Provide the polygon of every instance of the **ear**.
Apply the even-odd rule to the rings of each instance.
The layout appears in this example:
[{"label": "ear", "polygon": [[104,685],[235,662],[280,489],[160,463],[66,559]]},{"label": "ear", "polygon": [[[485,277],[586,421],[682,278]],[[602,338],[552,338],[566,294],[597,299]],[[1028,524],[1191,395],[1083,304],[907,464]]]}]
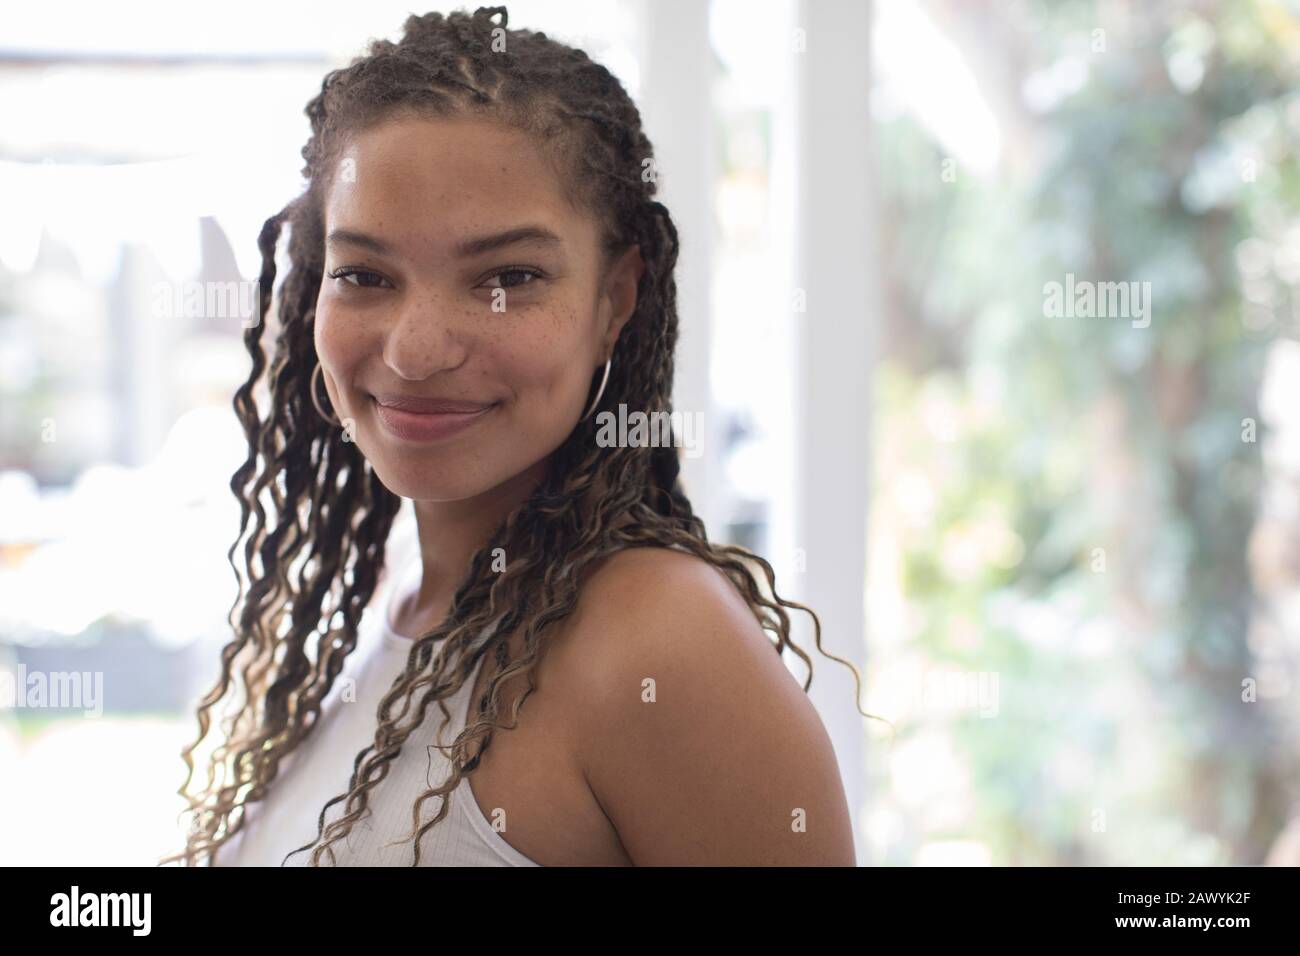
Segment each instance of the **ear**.
[{"label": "ear", "polygon": [[645,270],[645,263],[641,256],[639,244],[633,244],[608,268],[601,297],[601,353],[602,361],[610,356],[621,331],[636,309],[639,281]]}]

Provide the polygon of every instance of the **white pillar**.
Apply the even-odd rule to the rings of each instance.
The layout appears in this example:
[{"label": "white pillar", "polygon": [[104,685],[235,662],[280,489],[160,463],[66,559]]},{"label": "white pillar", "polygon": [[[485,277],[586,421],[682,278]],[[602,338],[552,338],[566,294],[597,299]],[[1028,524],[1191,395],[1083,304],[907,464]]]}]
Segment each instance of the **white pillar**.
[{"label": "white pillar", "polygon": [[[795,0],[795,27],[803,31],[804,52],[795,52],[795,177],[798,200],[794,211],[795,285],[806,292],[806,312],[793,314],[794,373],[793,544],[805,554],[806,570],[792,579],[801,587],[800,599],[819,614],[826,649],[864,669],[866,653],[865,585],[870,457],[872,327],[878,314],[873,289],[879,262],[873,243],[873,167],[869,151],[870,47],[870,3],[866,0]],[[810,694],[832,737],[850,801],[859,865],[870,863],[860,821],[865,794],[865,724],[853,703],[854,681],[847,668],[812,651],[814,678]],[[875,712],[865,698],[862,709]],[[811,637],[810,623],[801,633]]]},{"label": "white pillar", "polygon": [[711,540],[720,540],[722,529],[721,498],[717,484],[721,479],[721,447],[710,387],[711,333],[710,287],[713,238],[713,190],[718,152],[714,144],[711,95],[715,60],[709,41],[708,0],[642,0],[636,8],[643,27],[642,79],[638,104],[646,133],[655,149],[660,201],[668,207],[678,230],[680,250],[676,274],[679,324],[674,387],[674,409],[691,414],[702,413],[701,455],[681,458],[682,480],[696,514],[703,518]]}]

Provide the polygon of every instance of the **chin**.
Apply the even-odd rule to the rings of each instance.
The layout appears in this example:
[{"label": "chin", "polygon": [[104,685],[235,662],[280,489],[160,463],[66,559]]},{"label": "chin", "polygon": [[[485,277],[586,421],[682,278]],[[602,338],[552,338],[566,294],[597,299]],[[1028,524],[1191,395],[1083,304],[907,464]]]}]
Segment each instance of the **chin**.
[{"label": "chin", "polygon": [[471,499],[495,487],[500,482],[460,469],[453,469],[451,473],[442,474],[430,469],[420,469],[415,462],[407,462],[398,468],[387,467],[372,459],[372,465],[383,484],[393,493],[405,498],[420,500],[449,502]]}]

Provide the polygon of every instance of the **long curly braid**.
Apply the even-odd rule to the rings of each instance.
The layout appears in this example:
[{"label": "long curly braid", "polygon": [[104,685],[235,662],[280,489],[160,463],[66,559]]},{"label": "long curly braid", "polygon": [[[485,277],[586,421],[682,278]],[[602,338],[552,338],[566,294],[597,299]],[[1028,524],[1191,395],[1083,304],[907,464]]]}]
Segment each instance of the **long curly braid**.
[{"label": "long curly braid", "polygon": [[[409,17],[400,42],[372,41],[368,54],[328,74],[306,109],[313,131],[304,152],[305,193],[265,222],[258,241],[262,259],[259,323],[244,334],[253,368],[232,402],[248,438],[249,456],[230,481],[241,508],[241,531],[228,555],[242,591],[229,615],[235,638],[223,648],[221,678],[199,703],[199,738],[181,753],[189,772],[181,789],[190,819],[186,848],[159,862],[214,863],[217,850],[241,829],[246,807],[265,797],[284,758],[313,731],[324,700],[357,640],[358,626],[374,592],[400,498],[385,487],[354,443],[316,414],[311,401],[314,309],[324,269],[323,200],[343,137],[398,115],[485,115],[530,131],[552,145],[571,197],[601,223],[605,255],[639,242],[645,266],[634,313],[619,336],[602,405],[670,412],[677,324],[675,280],[678,238],[668,210],[654,198],[656,183],[641,173],[654,154],[635,106],[618,80],[584,53],[530,30],[508,30],[505,7]],[[412,643],[406,667],[380,703],[374,741],[356,756],[349,789],[321,808],[315,842],[292,852],[311,851],[316,866],[367,812],[368,797],[434,702],[450,720],[445,700],[462,687],[484,655],[492,653],[499,667],[452,746],[450,779],[420,795],[412,810],[413,865],[419,865],[421,839],[448,811],[447,795],[476,767],[495,730],[515,727],[519,708],[533,691],[546,628],[573,612],[584,575],[621,548],[650,545],[675,548],[698,556],[726,573],[780,653],[788,647],[812,669],[811,658],[790,640],[789,607],[812,615],[818,650],[859,674],[852,664],[822,650],[820,623],[812,610],[777,597],[771,565],[740,547],[711,544],[680,485],[678,451],[671,442],[655,447],[598,448],[593,413],[556,449],[548,475],[474,556],[442,624]],[[261,342],[271,310],[277,241],[288,224],[290,267],[282,285],[264,418],[254,397],[268,364]],[[193,755],[210,731],[210,710],[234,691],[200,794],[189,793],[195,774]],[[521,672],[529,686],[502,724],[501,686]],[[522,656],[507,662],[507,639],[522,633]],[[421,825],[424,800],[442,798],[437,816]],[[505,572],[490,568],[496,547],[512,556]],[[325,826],[329,807],[345,801],[341,817]],[[243,573],[233,558],[243,539]]]}]

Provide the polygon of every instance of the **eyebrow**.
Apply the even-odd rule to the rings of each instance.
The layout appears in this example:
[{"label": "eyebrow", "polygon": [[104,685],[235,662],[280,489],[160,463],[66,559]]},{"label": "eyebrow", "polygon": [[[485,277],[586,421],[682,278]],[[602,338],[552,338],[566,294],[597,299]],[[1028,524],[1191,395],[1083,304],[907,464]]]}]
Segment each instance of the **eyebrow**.
[{"label": "eyebrow", "polygon": [[[526,225],[498,233],[461,242],[454,250],[455,255],[461,258],[469,258],[522,242],[530,242],[561,246],[562,240],[555,233],[539,225]],[[385,241],[366,233],[347,229],[332,230],[326,240],[328,245],[348,244],[369,250],[381,255],[391,254],[393,250]]]}]

